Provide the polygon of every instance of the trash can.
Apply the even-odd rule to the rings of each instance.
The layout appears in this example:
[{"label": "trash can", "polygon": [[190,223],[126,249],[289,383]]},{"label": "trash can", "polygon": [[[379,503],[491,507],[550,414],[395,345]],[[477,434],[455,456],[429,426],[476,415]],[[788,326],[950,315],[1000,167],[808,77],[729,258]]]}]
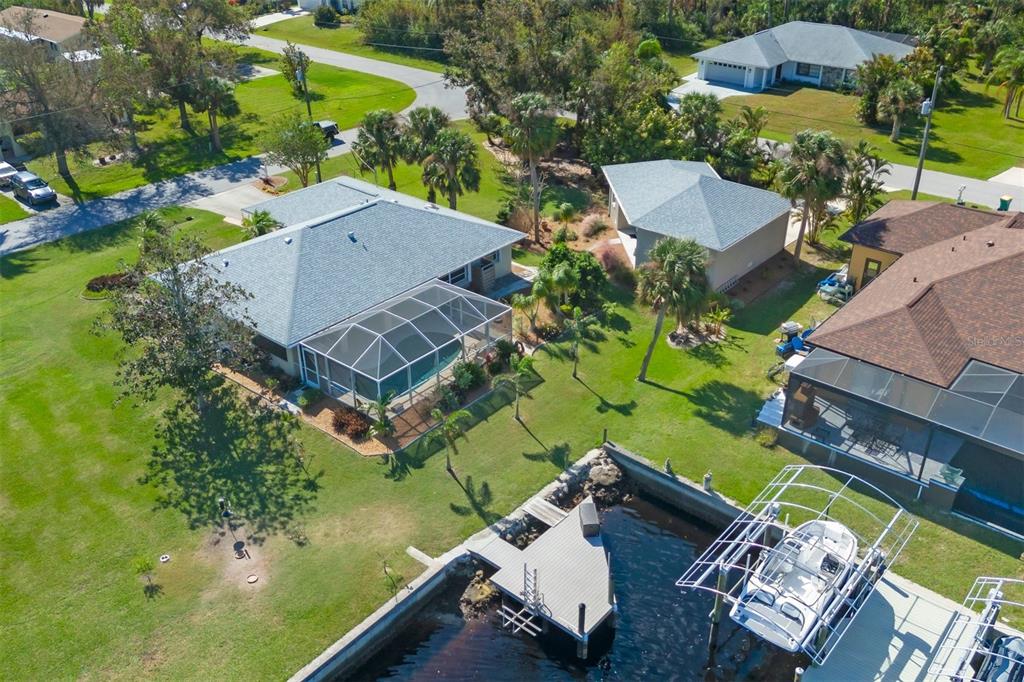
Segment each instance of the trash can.
[{"label": "trash can", "polygon": [[1010,205],[1012,201],[1012,196],[1008,195],[1002,195],[999,200],[998,211],[1009,211]]}]

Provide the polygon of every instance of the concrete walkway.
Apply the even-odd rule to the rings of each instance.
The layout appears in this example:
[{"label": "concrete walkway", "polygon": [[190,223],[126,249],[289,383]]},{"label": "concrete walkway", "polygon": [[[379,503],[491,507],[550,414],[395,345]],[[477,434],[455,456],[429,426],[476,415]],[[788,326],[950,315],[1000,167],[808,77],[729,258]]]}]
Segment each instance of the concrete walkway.
[{"label": "concrete walkway", "polygon": [[309,15],[311,13],[302,9],[297,5],[285,11],[272,13],[256,17],[251,23],[254,28],[259,28],[297,17]]}]

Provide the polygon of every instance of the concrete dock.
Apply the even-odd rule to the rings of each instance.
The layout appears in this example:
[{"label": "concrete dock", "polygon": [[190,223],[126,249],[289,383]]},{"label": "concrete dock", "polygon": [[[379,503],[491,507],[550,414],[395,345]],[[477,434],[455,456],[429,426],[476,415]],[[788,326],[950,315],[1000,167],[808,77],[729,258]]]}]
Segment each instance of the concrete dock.
[{"label": "concrete dock", "polygon": [[[464,546],[474,556],[498,569],[490,580],[505,596],[522,605],[521,619],[543,620],[555,625],[580,642],[585,643],[594,629],[615,612],[609,563],[600,534],[588,536],[584,534],[581,512],[587,505],[586,501],[569,512],[522,551],[493,533],[490,537],[477,536]],[[542,626],[537,622],[535,627],[528,626],[519,628],[534,633]]]}]

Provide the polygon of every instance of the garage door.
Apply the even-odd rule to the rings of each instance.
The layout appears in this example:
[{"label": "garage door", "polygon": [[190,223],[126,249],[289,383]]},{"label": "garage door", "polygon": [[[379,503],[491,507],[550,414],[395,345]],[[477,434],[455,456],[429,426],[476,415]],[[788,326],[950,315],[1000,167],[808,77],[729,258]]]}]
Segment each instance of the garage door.
[{"label": "garage door", "polygon": [[746,73],[745,67],[717,62],[708,62],[705,67],[704,79],[710,81],[715,81],[743,86]]}]

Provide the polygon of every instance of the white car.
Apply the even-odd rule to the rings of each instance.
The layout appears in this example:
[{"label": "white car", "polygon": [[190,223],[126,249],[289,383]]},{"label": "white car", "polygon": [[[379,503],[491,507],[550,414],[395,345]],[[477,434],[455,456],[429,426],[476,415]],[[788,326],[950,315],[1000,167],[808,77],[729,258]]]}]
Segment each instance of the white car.
[{"label": "white car", "polygon": [[12,179],[18,172],[16,168],[10,164],[0,161],[0,187],[9,187]]}]

